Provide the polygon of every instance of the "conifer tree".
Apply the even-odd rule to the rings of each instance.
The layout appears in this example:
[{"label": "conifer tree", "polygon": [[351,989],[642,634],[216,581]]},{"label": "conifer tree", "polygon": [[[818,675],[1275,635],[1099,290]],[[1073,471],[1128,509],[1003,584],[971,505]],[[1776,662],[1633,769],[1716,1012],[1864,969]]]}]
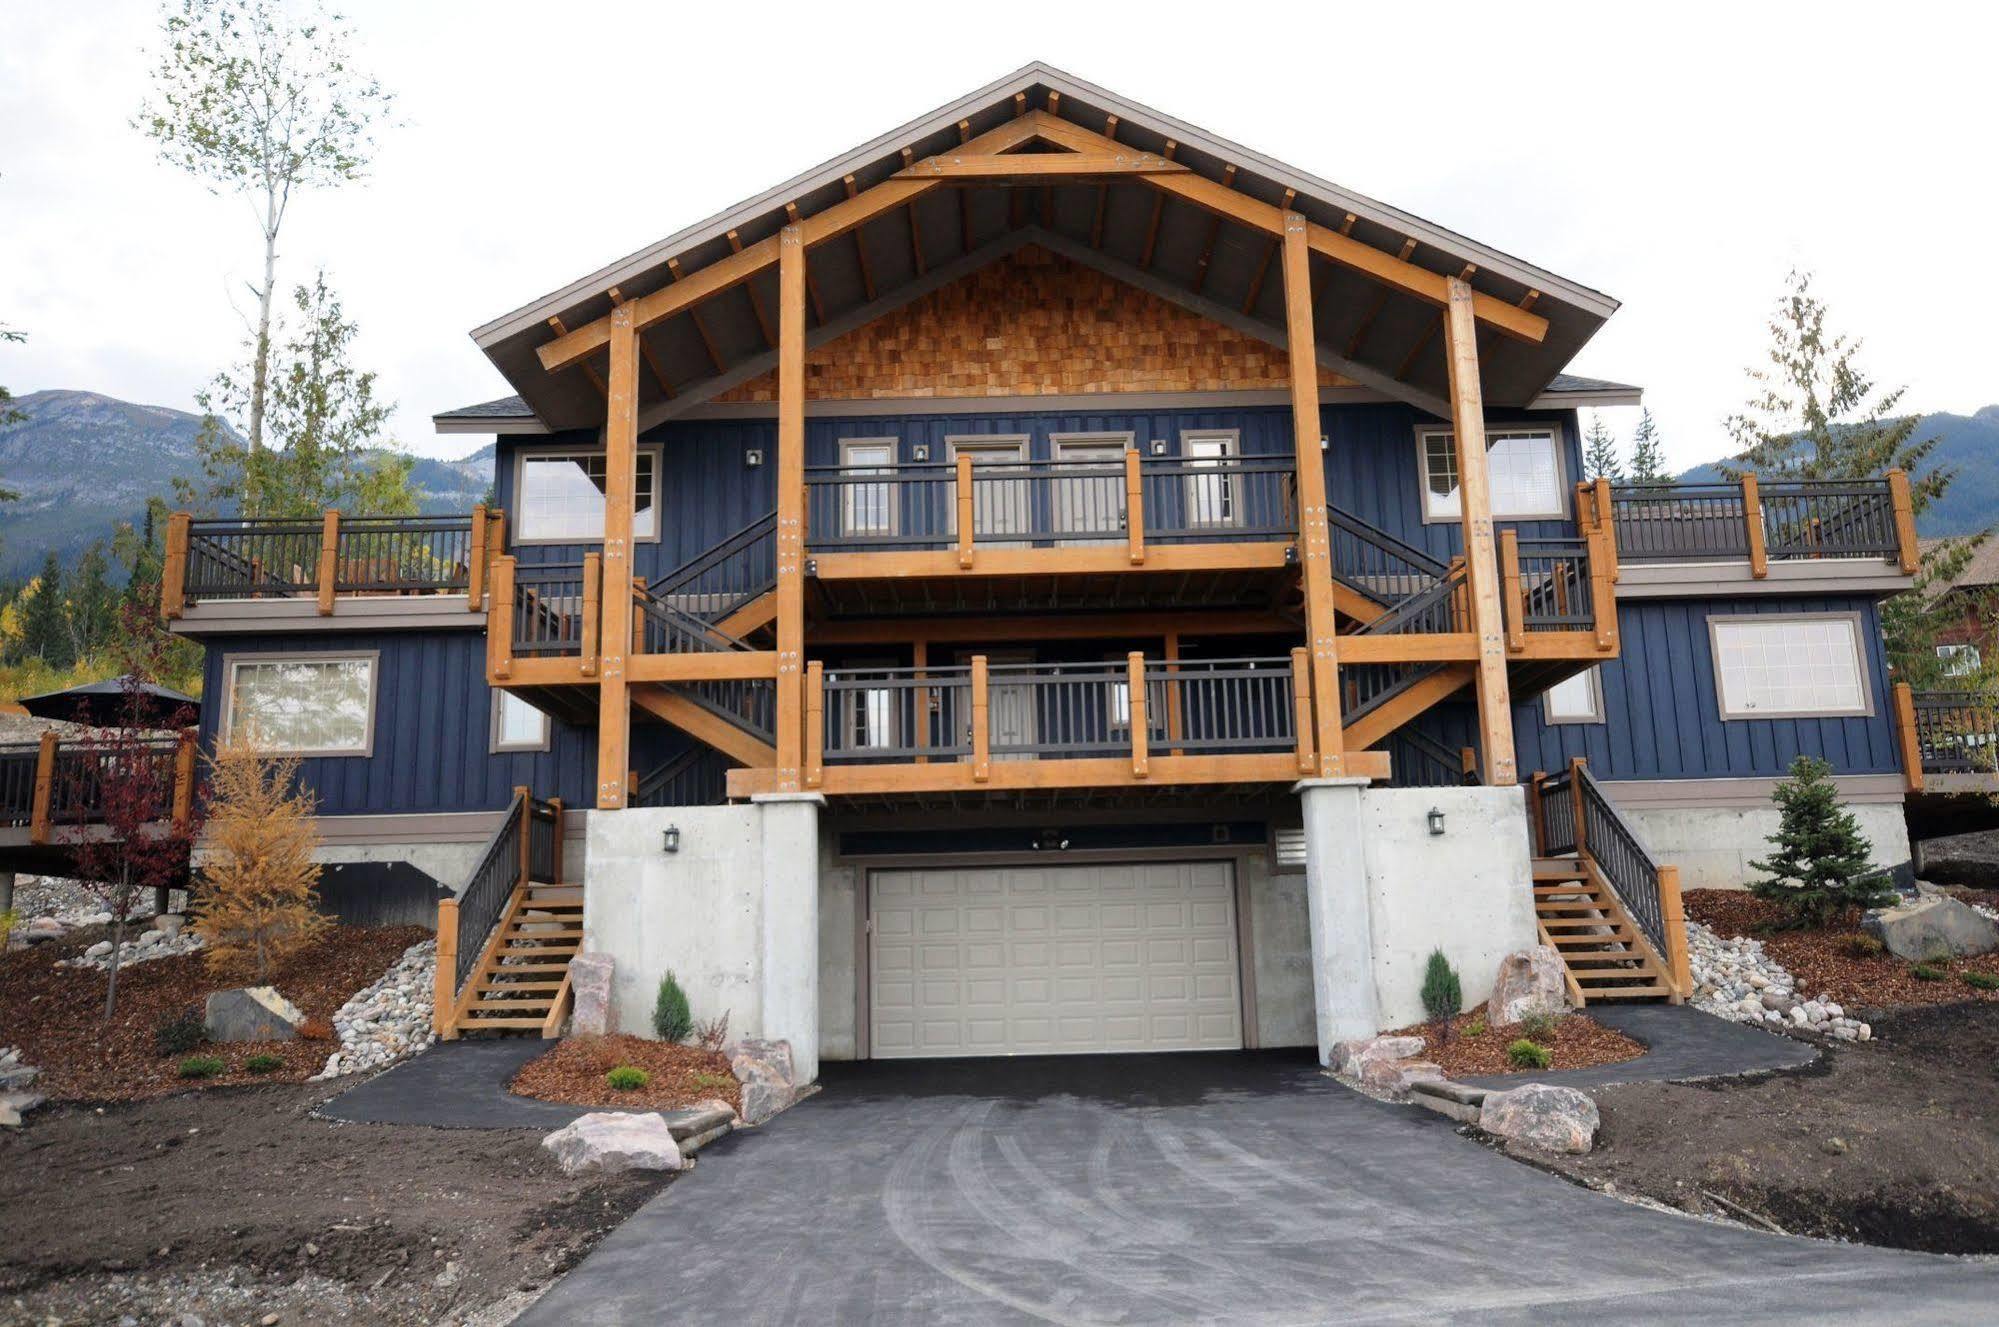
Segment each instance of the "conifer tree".
[{"label": "conifer tree", "polygon": [[1765,876],[1748,886],[1757,897],[1781,904],[1792,927],[1821,928],[1847,908],[1883,906],[1895,896],[1868,873],[1871,849],[1851,811],[1841,809],[1829,762],[1801,755],[1791,763],[1788,777],[1777,785],[1772,795],[1780,810],[1779,831],[1768,840],[1777,850],[1767,859],[1749,863]]},{"label": "conifer tree", "polygon": [[1671,476],[1666,472],[1662,446],[1659,439],[1656,424],[1648,408],[1643,408],[1634,435],[1633,443],[1631,480],[1635,483],[1666,482]]},{"label": "conifer tree", "polygon": [[1427,961],[1425,977],[1420,994],[1427,1013],[1439,1026],[1441,1040],[1448,1042],[1451,1034],[1451,1021],[1462,1009],[1462,993],[1460,979],[1442,950],[1432,950]]},{"label": "conifer tree", "polygon": [[19,652],[23,658],[38,658],[51,668],[60,671],[72,667],[76,657],[68,627],[62,569],[57,555],[52,549],[46,556],[32,593],[27,600],[22,619],[22,630]]},{"label": "conifer tree", "polygon": [[1583,461],[1586,477],[1593,480],[1600,477],[1607,478],[1614,484],[1624,483],[1623,465],[1619,457],[1615,437],[1604,423],[1600,413],[1592,412],[1590,423],[1584,437]]},{"label": "conifer tree", "polygon": [[320,868],[313,855],[321,842],[314,821],[315,799],[297,786],[298,759],[269,757],[246,740],[226,745],[211,761],[203,890],[196,902],[193,927],[206,943],[207,963],[213,972],[246,971],[260,982],[277,963],[313,942],[334,923],[316,907]]}]

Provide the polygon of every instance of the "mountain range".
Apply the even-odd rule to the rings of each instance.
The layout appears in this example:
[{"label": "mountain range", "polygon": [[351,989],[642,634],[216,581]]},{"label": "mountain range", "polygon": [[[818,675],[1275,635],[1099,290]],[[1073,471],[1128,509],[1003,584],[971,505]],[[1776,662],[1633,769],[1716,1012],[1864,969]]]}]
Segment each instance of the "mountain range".
[{"label": "mountain range", "polygon": [[[195,443],[203,419],[198,413],[132,403],[89,391],[45,390],[19,397],[12,405],[25,417],[0,429],[0,487],[20,493],[18,500],[0,505],[0,578],[32,575],[51,548],[68,564],[96,539],[108,539],[119,523],[140,520],[150,497],[173,498],[173,479],[200,473]],[[483,499],[492,484],[494,449],[490,445],[454,462],[417,458],[411,477],[424,512],[464,512]]]}]

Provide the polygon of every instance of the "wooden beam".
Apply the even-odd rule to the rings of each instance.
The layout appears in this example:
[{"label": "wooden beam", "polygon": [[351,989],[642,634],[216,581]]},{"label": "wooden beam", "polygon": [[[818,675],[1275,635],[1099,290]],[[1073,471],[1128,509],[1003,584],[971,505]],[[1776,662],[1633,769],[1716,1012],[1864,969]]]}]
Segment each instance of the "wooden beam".
[{"label": "wooden beam", "polygon": [[1135,566],[1143,564],[1146,558],[1143,501],[1143,488],[1139,453],[1134,446],[1124,452],[1124,467],[1128,556],[1130,563]]},{"label": "wooden beam", "polygon": [[1486,783],[1508,787],[1517,781],[1505,638],[1495,534],[1491,510],[1483,403],[1476,347],[1477,325],[1473,292],[1465,281],[1452,277],[1445,330],[1446,354],[1458,467],[1461,519],[1472,625],[1482,644],[1475,682],[1480,718],[1480,748],[1484,756]]},{"label": "wooden beam", "polygon": [[1434,340],[1441,329],[1446,315],[1439,313],[1429,324],[1419,338],[1401,360],[1394,375],[1397,381],[1406,381],[1419,358]]},{"label": "wooden beam", "polygon": [[1146,692],[1147,687],[1143,653],[1138,651],[1130,651],[1127,656],[1127,718],[1132,749],[1131,758],[1132,775],[1136,779],[1145,779],[1149,772],[1148,721]]},{"label": "wooden beam", "polygon": [[[1155,196],[1153,209],[1148,226],[1140,260],[1141,268],[1149,270],[1152,266],[1166,198],[1164,192]],[[1164,145],[1162,155],[1169,161],[1174,159],[1178,145],[1175,140],[1168,139]]]},{"label": "wooden beam", "polygon": [[1382,741],[1407,722],[1448,698],[1472,680],[1476,670],[1474,664],[1448,665],[1345,727],[1344,736],[1349,759],[1362,748]]},{"label": "wooden beam", "polygon": [[[641,334],[639,344],[644,362],[659,388],[664,399],[672,399],[676,394],[671,382],[646,339]],[[614,286],[607,292],[615,307],[627,302],[619,287]]]},{"label": "wooden beam", "polygon": [[[775,349],[778,341],[761,295],[754,285],[745,281],[745,288],[763,341],[767,349]],[[738,230],[732,229],[727,232],[726,238],[733,254],[739,254],[744,250]]]},{"label": "wooden beam", "polygon": [[[601,397],[608,397],[608,387],[603,377],[594,364],[583,362],[581,368],[586,378]],[[559,316],[551,316],[546,322],[556,334],[559,342],[568,335],[564,322]]]},{"label": "wooden beam", "polygon": [[[1376,293],[1367,311],[1346,344],[1344,355],[1350,359],[1354,358],[1386,305],[1391,293],[1385,286]],[[1407,263],[1417,246],[1417,241],[1412,238],[1405,240],[1398,256],[1401,261]]]},{"label": "wooden beam", "polygon": [[322,616],[331,615],[334,611],[338,574],[338,546],[340,513],[330,508],[324,514],[322,520],[321,543],[317,569],[317,613]]},{"label": "wooden beam", "polygon": [[606,478],[602,567],[603,587],[616,592],[602,596],[605,609],[600,629],[597,808],[616,809],[626,806],[629,762],[630,708],[625,668],[633,645],[632,614],[610,607],[628,602],[623,588],[633,581],[632,546],[636,486],[638,330],[634,312],[636,301],[616,307],[612,312],[611,379],[605,430]]},{"label": "wooden beam", "polygon": [[1166,637],[1174,633],[1189,639],[1284,633],[1295,629],[1295,624],[1271,612],[1248,610],[1191,610],[1088,613],[1058,615],[859,618],[814,622],[811,634],[815,645],[880,644],[937,641],[967,644],[989,642]]},{"label": "wooden beam", "polygon": [[509,679],[512,671],[512,641],[514,625],[514,599],[516,560],[513,556],[504,556],[495,560],[492,571],[492,584],[486,631],[488,685],[498,685]]},{"label": "wooden beam", "polygon": [[161,586],[161,610],[163,617],[169,620],[180,618],[185,610],[185,588],[189,548],[191,513],[177,510],[170,515],[167,528]]},{"label": "wooden beam", "polygon": [[[1090,243],[1093,249],[1101,249],[1107,210],[1109,184],[1107,180],[1099,184],[1092,226]],[[1109,115],[1102,135],[1115,143],[1120,118],[1115,115]]]},{"label": "wooden beam", "polygon": [[1923,792],[1925,779],[1911,685],[1905,682],[1896,682],[1893,688],[1897,745],[1901,758],[1907,791]]},{"label": "wooden beam", "polygon": [[1745,526],[1745,535],[1752,578],[1762,579],[1767,577],[1768,567],[1765,524],[1758,480],[1754,473],[1746,473],[1740,479]]},{"label": "wooden beam", "polygon": [[[919,223],[915,211],[913,199],[904,209],[909,228],[914,270],[919,277],[925,274],[927,265],[922,245]],[[906,147],[900,151],[906,169],[913,161],[913,150]]]},{"label": "wooden beam", "polygon": [[454,1024],[458,943],[458,919],[459,903],[456,898],[445,898],[438,902],[436,931],[437,943],[433,985],[433,1032],[439,1039],[448,1040],[456,1039],[458,1034]]},{"label": "wooden beam", "polygon": [[[856,227],[852,232],[857,262],[862,279],[866,300],[871,303],[877,298],[877,291],[861,227]],[[847,197],[851,200],[858,194],[856,177],[850,173],[844,177],[843,182]]]},{"label": "wooden beam", "polygon": [[[817,284],[816,277],[808,267],[805,274],[806,290],[814,323],[823,325],[826,321],[823,303]],[[802,219],[799,208],[795,201],[784,205],[790,228],[799,228]],[[782,332],[779,340],[782,345]]]},{"label": "wooden beam", "polygon": [[[725,372],[727,367],[699,307],[690,307],[686,312],[716,372]],[[683,278],[678,258],[668,258],[667,265],[672,282],[678,284]]]},{"label": "wooden beam", "polygon": [[803,781],[806,789],[817,789],[823,781],[824,705],[824,682],[822,661],[812,659],[807,666],[804,697],[803,764]]},{"label": "wooden beam", "polygon": [[1131,566],[1127,547],[1111,544],[1046,549],[977,545],[973,567],[962,567],[958,550],[820,553],[813,556],[818,580],[895,580],[899,579],[1123,573],[1142,574],[1281,568],[1291,563],[1291,542],[1270,542],[1159,545],[1148,547],[1142,567]]},{"label": "wooden beam", "polygon": [[[779,758],[775,749],[760,741],[681,694],[652,685],[644,685],[631,690],[632,703],[745,766],[771,770]],[[767,791],[785,791],[780,782]]]},{"label": "wooden beam", "polygon": [[[1211,222],[1197,260],[1193,291],[1198,295],[1203,291],[1210,266],[1213,250],[1226,213],[1220,210],[1213,210]],[[1233,191],[1237,166],[1230,164],[1224,167],[1223,189]]]},{"label": "wooden beam", "polygon": [[896,173],[892,178],[931,178],[953,180],[997,180],[1026,178],[1185,174],[1189,168],[1158,155],[1126,149],[1115,152],[979,154],[955,153],[926,158]]},{"label": "wooden beam", "polygon": [[[1251,314],[1260,298],[1270,269],[1281,248],[1282,240],[1274,238],[1268,243],[1240,310],[1245,314]],[[1296,196],[1296,190],[1286,188],[1281,206],[1285,211],[1289,210]],[[1312,308],[1316,309],[1319,285],[1315,282],[1309,302]]]},{"label": "wooden beam", "polygon": [[1310,652],[1301,646],[1291,651],[1291,671],[1296,764],[1298,775],[1310,776],[1316,773],[1318,766],[1314,736],[1314,726],[1312,705]]},{"label": "wooden beam", "polygon": [[[973,246],[971,215],[969,210],[970,202],[968,193],[960,191],[957,196],[962,253],[971,253]],[[961,145],[967,143],[971,138],[969,121],[961,119],[957,126]],[[913,171],[915,167],[905,165],[905,171]]]},{"label": "wooden beam", "polygon": [[1470,661],[1478,658],[1478,638],[1471,633],[1453,632],[1449,633],[1416,633],[1348,634],[1340,637],[1340,660],[1342,664]]},{"label": "wooden beam", "polygon": [[602,553],[594,550],[585,554],[582,563],[582,615],[580,625],[579,670],[584,677],[595,677],[599,670],[602,648]]},{"label": "wooden beam", "polygon": [[58,735],[54,729],[44,729],[39,738],[30,810],[30,843],[44,845],[50,841],[52,822],[52,803],[54,787],[54,769],[59,741]]},{"label": "wooden beam", "polygon": [[[1298,778],[1295,753],[1172,756],[1150,755],[1146,777],[1135,776],[1130,757],[988,761],[982,777],[975,760],[934,760],[925,764],[827,764],[819,791],[830,797],[861,795],[886,796],[932,792],[978,793],[1077,788],[1126,788],[1253,783],[1287,784]],[[754,768],[729,771],[727,782],[728,797],[740,799],[775,790],[774,771]],[[1382,780],[1389,777],[1390,763],[1387,752],[1353,751],[1346,758],[1351,776]]]},{"label": "wooden beam", "polygon": [[778,654],[774,651],[726,651],[662,654],[636,654],[628,661],[627,676],[631,682],[659,682],[664,683],[744,679],[765,679],[778,677]]},{"label": "wooden beam", "polygon": [[970,775],[973,782],[984,783],[990,777],[989,670],[987,655],[979,654],[972,658],[970,668],[970,692],[969,701],[972,753]]},{"label": "wooden beam", "polygon": [[1336,777],[1345,773],[1338,678],[1339,642],[1334,599],[1315,339],[1310,302],[1307,221],[1300,213],[1286,213],[1282,241],[1283,273],[1302,560],[1302,574],[1306,612],[1306,641],[1310,656],[1315,722],[1315,741],[1321,777]]},{"label": "wooden beam", "polygon": [[1500,557],[1502,596],[1502,607],[1505,612],[1507,648],[1511,654],[1525,649],[1525,620],[1527,605],[1523,587],[1517,532],[1513,527],[1500,531]]},{"label": "wooden beam", "polygon": [[1919,569],[1921,558],[1913,509],[1911,488],[1907,473],[1900,469],[1891,469],[1885,474],[1890,490],[1892,507],[1897,537],[1898,565],[1904,574],[1913,574]]},{"label": "wooden beam", "polygon": [[806,237],[801,227],[793,225],[781,232],[780,271],[776,511],[776,642],[778,657],[776,688],[776,724],[779,791],[796,792],[802,788],[802,723],[805,497],[805,299],[809,276]]}]

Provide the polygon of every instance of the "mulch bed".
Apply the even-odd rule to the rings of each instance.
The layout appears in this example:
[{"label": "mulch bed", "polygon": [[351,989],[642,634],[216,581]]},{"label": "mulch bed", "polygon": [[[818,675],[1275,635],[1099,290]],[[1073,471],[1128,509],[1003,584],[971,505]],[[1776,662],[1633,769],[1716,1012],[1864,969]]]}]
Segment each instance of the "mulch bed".
[{"label": "mulch bed", "polygon": [[1930,965],[1947,973],[1944,980],[1926,981],[1910,975],[1915,964],[1891,955],[1865,956],[1849,953],[1845,947],[1860,930],[1860,916],[1857,911],[1825,930],[1782,930],[1783,912],[1779,905],[1759,899],[1744,890],[1692,890],[1683,896],[1688,915],[1724,937],[1745,936],[1763,941],[1766,953],[1796,977],[1800,999],[1827,995],[1850,1011],[1999,1001],[1999,991],[1981,991],[1963,981],[1964,973],[1975,972],[1999,977],[1999,952],[1966,959],[1941,960]]},{"label": "mulch bed", "polygon": [[[1450,1079],[1502,1074],[1548,1072],[1516,1068],[1507,1057],[1507,1046],[1526,1035],[1519,1024],[1488,1027],[1482,1010],[1459,1015],[1452,1023],[1452,1036],[1445,1042],[1434,1024],[1412,1026],[1384,1035],[1423,1036],[1427,1048],[1419,1058],[1438,1063]],[[1553,1034],[1537,1041],[1552,1053],[1551,1069],[1578,1069],[1628,1061],[1645,1053],[1645,1046],[1579,1012],[1556,1019]]]},{"label": "mulch bed", "polygon": [[[622,1035],[605,1037],[570,1037],[520,1069],[510,1087],[517,1095],[574,1105],[638,1111],[678,1109],[714,1098],[740,1110],[740,1086],[725,1055],[698,1047]],[[612,1068],[628,1064],[646,1071],[651,1078],[644,1087],[627,1090],[611,1088],[604,1077]]]},{"label": "mulch bed", "polygon": [[[211,974],[201,953],[121,966],[114,1020],[102,1021],[107,975],[97,969],[57,967],[56,960],[75,956],[110,932],[109,926],[82,930],[58,941],[0,955],[0,1045],[19,1046],[24,1061],[43,1070],[35,1089],[55,1100],[109,1101],[136,1100],[188,1089],[247,1083],[300,1082],[318,1072],[338,1045],[331,1030],[330,1017],[358,991],[379,979],[407,948],[429,936],[422,927],[332,927],[321,941],[277,967],[260,983],[243,974]],[[319,1040],[198,1045],[194,1050],[162,1056],[154,1032],[161,1022],[187,1011],[199,1013],[209,993],[248,984],[270,984],[295,1003],[325,1035]],[[190,1055],[212,1055],[225,1061],[225,1073],[199,1081],[178,1077],[179,1064]],[[284,1065],[264,1075],[247,1072],[243,1062],[259,1054],[277,1056]]]}]

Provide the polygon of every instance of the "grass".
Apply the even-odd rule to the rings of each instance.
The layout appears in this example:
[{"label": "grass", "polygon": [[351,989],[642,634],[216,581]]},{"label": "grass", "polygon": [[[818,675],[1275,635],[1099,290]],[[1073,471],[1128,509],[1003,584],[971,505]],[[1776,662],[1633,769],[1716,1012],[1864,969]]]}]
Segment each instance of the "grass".
[{"label": "grass", "polygon": [[1968,971],[1961,974],[1964,982],[1975,989],[1983,991],[1999,990],[1999,976],[1987,973],[1975,971]]},{"label": "grass", "polygon": [[1552,1063],[1552,1055],[1549,1049],[1523,1036],[1510,1043],[1507,1049],[1507,1055],[1510,1063],[1520,1069],[1548,1069]]},{"label": "grass", "polygon": [[1909,970],[1909,975],[1917,980],[1933,982],[1946,980],[1949,975],[1946,970],[1928,963],[1919,963],[1911,966]]},{"label": "grass", "polygon": [[710,1090],[720,1090],[728,1088],[735,1082],[734,1077],[706,1071],[699,1071],[693,1077],[693,1082],[699,1087]]},{"label": "grass", "polygon": [[178,1071],[179,1076],[184,1079],[202,1079],[216,1076],[224,1072],[226,1066],[221,1058],[211,1055],[189,1056],[180,1063]]},{"label": "grass", "polygon": [[248,1058],[244,1063],[245,1070],[254,1074],[264,1074],[276,1071],[284,1066],[285,1061],[279,1056],[268,1053],[258,1053]]},{"label": "grass", "polygon": [[630,1065],[619,1065],[605,1073],[605,1080],[611,1088],[621,1091],[637,1090],[646,1086],[650,1080],[650,1074],[644,1069]]}]

